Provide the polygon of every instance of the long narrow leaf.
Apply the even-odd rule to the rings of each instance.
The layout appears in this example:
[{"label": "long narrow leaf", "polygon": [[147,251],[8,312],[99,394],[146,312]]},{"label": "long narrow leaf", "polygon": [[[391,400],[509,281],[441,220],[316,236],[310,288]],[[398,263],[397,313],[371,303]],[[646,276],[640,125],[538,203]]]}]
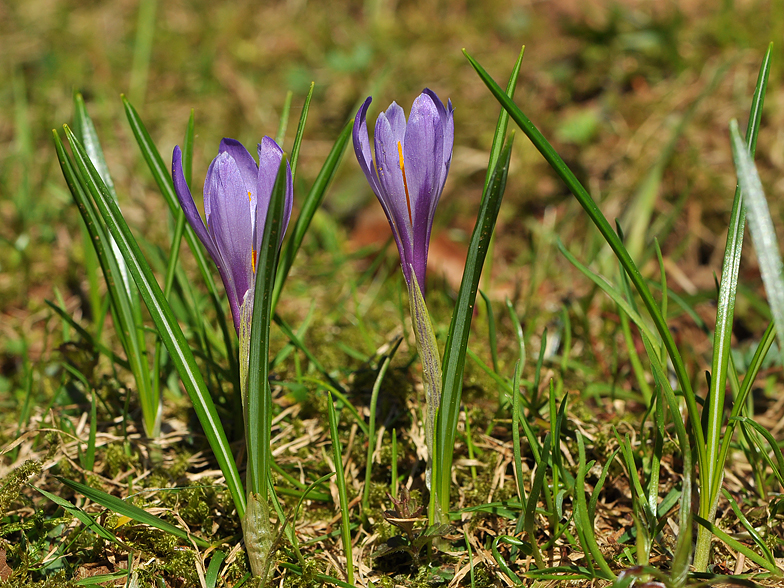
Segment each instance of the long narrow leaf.
[{"label": "long narrow leaf", "polygon": [[[122,96],[123,103],[130,126],[144,158],[172,214],[176,218],[180,206],[176,195],[168,166],[166,166],[140,117],[126,97]],[[210,294],[212,303],[216,311],[224,342],[231,371],[237,386],[239,385],[239,370],[233,336],[234,329],[229,329],[225,316],[225,307],[218,292],[213,276],[212,266],[205,256],[202,246],[189,223],[185,229],[185,237],[199,268],[200,272]]]},{"label": "long narrow leaf", "polygon": [[[724,399],[731,344],[731,337],[735,302],[745,223],[746,209],[740,183],[738,183],[734,196],[725,250],[717,308],[716,325],[714,334],[710,389],[708,399],[708,426],[706,432],[709,470],[703,484],[707,484],[706,503],[701,515],[709,520],[713,520],[719,492],[723,477],[724,461],[721,457],[720,439],[724,412]],[[752,103],[746,135],[749,156],[753,159],[770,68],[771,49],[770,45],[761,67]]]},{"label": "long narrow leaf", "polygon": [[57,505],[62,507],[81,522],[92,531],[104,539],[117,544],[122,545],[118,538],[107,529],[98,523],[92,516],[85,512],[80,508],[76,506],[56,495],[34,486],[32,487]]},{"label": "long narrow leaf", "polygon": [[305,125],[308,117],[310,103],[314,92],[315,82],[312,82],[311,84],[303,106],[294,141],[291,152],[290,162],[293,180],[296,181],[296,174],[298,163],[300,149],[304,134]]},{"label": "long narrow leaf", "polygon": [[134,287],[129,289],[134,292],[131,296],[121,277],[125,262],[120,254],[114,238],[106,232],[105,226],[88,194],[88,190],[82,185],[79,173],[65,153],[64,147],[55,132],[55,146],[62,171],[74,199],[81,214],[100,264],[108,290],[118,335],[127,357],[129,366],[136,382],[145,419],[145,432],[152,437],[155,433],[158,410],[158,403],[153,398],[150,390],[149,367],[146,357],[143,336],[140,336],[140,315]]},{"label": "long narrow leaf", "polygon": [[346,574],[349,585],[354,585],[354,569],[350,531],[349,507],[347,494],[346,481],[344,475],[342,452],[341,444],[339,439],[338,420],[331,394],[328,393],[328,416],[333,453],[333,457],[339,498],[339,505],[341,513],[341,531],[344,554],[346,558]]},{"label": "long narrow leaf", "polygon": [[563,160],[539,131],[512,100],[477,62],[464,51],[465,55],[479,76],[494,96],[528,137],[537,149],[565,183],[594,223],[621,263],[641,297],[646,308],[650,314],[668,352],[688,404],[689,417],[697,439],[697,448],[700,464],[705,464],[706,458],[703,432],[699,417],[699,412],[689,376],[671,333],[646,282],[618,236],[592,198]]},{"label": "long narrow leaf", "polygon": [[198,537],[194,536],[158,517],[149,513],[138,507],[102,491],[69,479],[57,476],[58,480],[75,491],[115,513],[129,518],[140,523],[148,525],[186,540],[195,542],[199,547],[205,548],[210,546],[209,542]]},{"label": "long narrow leaf", "polygon": [[[68,127],[65,128],[76,159],[85,189],[89,191],[97,205],[110,232],[117,242],[151,316],[187,391],[226,481],[238,512],[241,517],[245,509],[245,498],[237,467],[213,403],[188,344],[149,266],[146,262],[116,203],[109,194],[83,148]],[[59,135],[55,132],[54,136],[59,154],[65,154]]]},{"label": "long narrow leaf", "polygon": [[271,451],[272,398],[268,380],[269,366],[269,336],[271,313],[271,300],[278,259],[278,251],[285,205],[287,157],[283,154],[273,189],[264,227],[262,243],[258,252],[252,321],[250,331],[251,338],[249,355],[247,403],[246,408],[246,430],[248,453],[248,483],[250,491],[261,495],[265,502],[267,497],[266,472],[270,469]]},{"label": "long narrow leaf", "polygon": [[732,549],[741,553],[748,559],[778,576],[783,573],[778,567],[750,549],[750,548],[733,538],[727,533],[714,524],[706,520],[699,516],[695,515],[694,518],[698,524],[704,527]]},{"label": "long narrow leaf", "polygon": [[465,362],[465,355],[476,296],[483,265],[503,197],[513,142],[513,136],[504,148],[498,161],[486,194],[482,201],[470,243],[463,276],[449,331],[443,362],[443,379],[442,394],[436,429],[436,459],[434,465],[436,485],[441,512],[445,514],[449,512],[449,501],[451,486],[451,465],[462,390],[462,380]]},{"label": "long narrow leaf", "polygon": [[584,441],[582,434],[578,431],[576,433],[578,444],[578,470],[576,479],[575,494],[575,520],[576,524],[581,531],[585,539],[586,546],[594,560],[599,566],[602,572],[601,576],[607,579],[614,580],[616,577],[609,567],[596,541],[595,535],[594,526],[588,515],[588,508],[585,495],[585,478],[587,471]]},{"label": "long narrow leaf", "polygon": [[774,320],[777,326],[779,349],[784,355],[784,277],[782,273],[783,267],[777,238],[766,199],[758,173],[738,130],[737,121],[733,120],[730,124],[733,156],[738,175],[738,180],[745,196],[749,214],[749,228],[758,258],[762,278]]}]

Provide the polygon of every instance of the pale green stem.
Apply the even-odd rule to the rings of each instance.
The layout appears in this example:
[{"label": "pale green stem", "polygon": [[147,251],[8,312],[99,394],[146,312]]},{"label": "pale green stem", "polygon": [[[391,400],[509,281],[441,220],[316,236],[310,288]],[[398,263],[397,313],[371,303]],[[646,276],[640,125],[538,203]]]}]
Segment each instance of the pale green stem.
[{"label": "pale green stem", "polygon": [[426,474],[426,485],[431,491],[431,497],[429,513],[430,523],[441,522],[442,514],[438,506],[438,500],[434,500],[435,492],[431,483],[433,476],[433,456],[435,452],[435,427],[440,401],[442,381],[441,361],[435,334],[427,307],[412,267],[409,288],[410,311],[419,355],[421,360],[423,372],[423,382],[425,394],[425,412],[424,417],[425,439],[428,452]]},{"label": "pale green stem", "polygon": [[[269,511],[266,497],[252,491],[253,485],[252,479],[257,474],[255,465],[249,463],[246,470],[248,494],[247,499],[247,509],[245,515],[241,521],[245,545],[253,576],[262,576],[262,586],[266,585],[268,570],[268,560],[273,541],[273,532],[270,524]],[[248,438],[247,395],[249,372],[251,329],[253,310],[254,290],[250,289],[246,294],[240,310],[239,351],[240,384],[246,439]]]}]

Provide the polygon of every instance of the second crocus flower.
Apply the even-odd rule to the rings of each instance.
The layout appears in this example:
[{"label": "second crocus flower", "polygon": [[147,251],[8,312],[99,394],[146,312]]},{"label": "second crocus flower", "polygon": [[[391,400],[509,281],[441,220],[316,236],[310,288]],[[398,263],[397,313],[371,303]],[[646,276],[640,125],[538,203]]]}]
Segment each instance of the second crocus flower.
[{"label": "second crocus flower", "polygon": [[360,166],[384,210],[392,230],[400,255],[402,270],[410,287],[412,271],[416,276],[420,288],[424,291],[429,241],[436,208],[443,190],[451,162],[454,138],[453,108],[450,100],[446,107],[434,92],[426,88],[414,101],[407,122],[403,109],[395,102],[377,117],[374,136],[375,150],[375,161],[372,155],[366,119],[372,97],[367,98],[357,113],[353,133],[354,148]]},{"label": "second crocus flower", "polygon": [[[454,138],[453,109],[450,100],[446,107],[431,90],[425,89],[414,101],[408,120],[400,106],[393,102],[387,110],[379,115],[374,129],[375,161],[370,146],[366,118],[372,98],[366,100],[357,113],[353,131],[354,148],[360,166],[384,210],[393,233],[399,252],[402,270],[408,286],[411,316],[419,355],[422,363],[425,398],[424,425],[427,450],[426,485],[430,488],[433,475],[434,436],[441,392],[441,374],[440,357],[434,330],[424,299],[425,279],[430,236],[436,208],[444,187],[451,162]],[[429,515],[430,524],[448,522],[438,508],[439,504],[435,492],[431,492]]]}]

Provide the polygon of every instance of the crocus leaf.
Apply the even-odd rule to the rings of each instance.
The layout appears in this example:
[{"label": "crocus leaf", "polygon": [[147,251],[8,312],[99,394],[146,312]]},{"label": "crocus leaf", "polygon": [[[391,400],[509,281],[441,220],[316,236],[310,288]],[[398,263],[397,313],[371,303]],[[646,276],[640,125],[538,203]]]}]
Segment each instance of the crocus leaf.
[{"label": "crocus leaf", "polygon": [[[176,218],[180,208],[171,177],[169,167],[164,162],[146,128],[138,114],[126,97],[122,96],[123,103],[129,123],[141,152],[159,188],[171,211],[172,215]],[[233,331],[229,329],[225,316],[225,308],[213,277],[212,268],[193,229],[188,224],[185,229],[185,237],[196,261],[203,279],[206,285],[218,318],[230,368],[238,393],[239,391],[239,369]]]},{"label": "crocus leaf", "polygon": [[688,406],[690,422],[695,431],[700,465],[704,465],[707,460],[704,439],[704,435],[699,416],[700,415],[688,372],[665,319],[660,310],[645,280],[620,239],[588,192],[542,134],[514,102],[476,61],[464,51],[466,57],[479,76],[491,92],[567,186],[586,212],[613,251],[640,295],[663,341],[671,360]]},{"label": "crocus leaf", "polygon": [[[739,182],[735,192],[725,248],[717,306],[716,323],[714,334],[708,409],[708,427],[706,431],[709,470],[707,479],[708,485],[703,516],[715,508],[723,476],[726,455],[723,443],[719,443],[722,432],[724,409],[724,397],[730,353],[734,310],[746,215],[746,202]],[[769,46],[759,72],[757,83],[751,106],[746,134],[749,156],[753,159],[770,68],[771,50]],[[723,438],[732,437],[735,423],[729,423]],[[733,403],[743,405],[746,399],[737,397]]]},{"label": "crocus leaf", "polygon": [[283,223],[286,195],[287,159],[283,154],[273,188],[264,228],[263,238],[258,254],[255,289],[248,294],[254,294],[252,320],[250,330],[251,337],[249,350],[248,387],[246,402],[246,429],[248,453],[248,474],[250,491],[260,495],[266,500],[267,494],[266,473],[270,468],[271,452],[270,441],[272,417],[272,399],[268,380],[269,366],[269,334],[272,310],[271,306],[274,283],[277,268],[280,237],[284,229]]},{"label": "crocus leaf", "polygon": [[[86,153],[67,125],[65,129],[73,150],[78,168],[80,186],[85,192],[89,192],[99,209],[108,229],[117,242],[142,297],[187,391],[226,481],[238,512],[242,515],[245,509],[245,498],[237,467],[211,397],[207,389],[186,339],[153,274],[120,211],[116,202],[112,199]],[[55,134],[55,143],[64,171],[67,166],[65,154],[59,135]]]},{"label": "crocus leaf", "polygon": [[443,377],[442,394],[436,430],[436,457],[434,465],[438,497],[442,514],[449,513],[449,498],[451,487],[451,468],[455,434],[459,415],[465,355],[476,296],[483,265],[503,197],[512,147],[511,138],[502,152],[497,164],[485,198],[481,202],[480,209],[470,242],[463,276],[449,331],[443,362]]},{"label": "crocus leaf", "polygon": [[112,533],[107,529],[98,523],[92,516],[85,512],[80,508],[76,506],[56,495],[34,486],[32,487],[44,496],[56,504],[62,507],[81,522],[88,528],[102,538],[121,546],[122,542]]},{"label": "crocus leaf", "polygon": [[[128,364],[136,382],[143,413],[146,433],[151,436],[155,436],[159,404],[151,386],[150,371],[144,344],[140,310],[135,285],[125,284],[122,275],[128,269],[113,237],[108,233],[105,225],[81,180],[81,175],[66,154],[59,137],[55,131],[55,147],[64,177],[82,217],[102,270],[111,302],[112,313],[119,338],[128,359]],[[83,108],[79,117],[82,121],[90,119]]]},{"label": "crocus leaf", "polygon": [[[301,145],[304,134],[305,125],[308,117],[310,103],[314,92],[315,82],[312,82],[304,103],[299,121],[295,138],[291,152],[290,162],[293,180],[296,181],[296,173]],[[283,145],[280,141],[279,145]]]},{"label": "crocus leaf", "polygon": [[75,491],[115,513],[129,518],[137,522],[148,525],[188,541],[192,541],[200,547],[205,548],[210,546],[209,542],[197,537],[138,507],[112,495],[78,482],[57,476],[58,480]]}]

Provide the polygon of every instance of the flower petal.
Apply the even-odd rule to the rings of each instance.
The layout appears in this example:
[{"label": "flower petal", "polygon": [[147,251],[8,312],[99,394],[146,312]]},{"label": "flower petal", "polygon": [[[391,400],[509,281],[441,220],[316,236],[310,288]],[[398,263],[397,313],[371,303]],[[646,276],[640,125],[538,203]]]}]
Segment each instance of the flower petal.
[{"label": "flower petal", "polygon": [[444,131],[444,145],[443,154],[445,169],[445,173],[442,179],[442,188],[451,163],[454,139],[454,122],[453,115],[454,109],[450,99],[446,108],[434,92],[428,88],[424,88],[423,93],[431,98],[439,113]]},{"label": "flower petal", "polygon": [[[255,230],[253,238],[254,247],[256,251],[260,248],[263,236],[263,231],[275,181],[283,153],[281,148],[271,137],[265,136],[258,146],[259,163],[258,176],[258,190],[259,198],[256,210]],[[282,230],[280,235],[281,242],[290,219],[293,203],[293,183],[290,165],[287,161],[286,189]]]},{"label": "flower petal", "polygon": [[[231,273],[216,244],[201,218],[196,207],[184,177],[182,166],[182,154],[180,148],[176,145],[173,156],[172,174],[175,190],[187,220],[200,240],[207,250],[217,267],[224,285],[229,301],[235,328],[239,330],[240,309]],[[212,172],[215,162],[213,161],[208,172],[208,181],[212,176]],[[205,209],[210,200],[205,189]]]},{"label": "flower petal", "polygon": [[186,218],[196,234],[211,256],[217,263],[220,259],[217,248],[204,223],[196,207],[189,188],[184,177],[182,162],[182,153],[179,146],[175,146],[173,153],[172,164],[172,177],[175,191]]},{"label": "flower petal", "polygon": [[208,221],[209,228],[222,258],[227,266],[227,273],[230,278],[230,284],[226,284],[227,290],[234,289],[234,299],[232,311],[236,303],[238,308],[251,284],[252,264],[252,233],[250,203],[242,174],[236,162],[229,154],[223,152],[213,162],[213,172],[210,176],[210,184],[205,186],[205,194],[209,194],[212,205],[212,213]]},{"label": "flower petal", "polygon": [[[404,246],[410,248],[412,232],[412,225],[411,221],[413,214],[409,214],[409,201],[411,194],[407,197],[400,164],[399,146],[403,148],[405,126],[402,127],[403,134],[401,134],[400,118],[403,117],[402,110],[397,104],[393,103],[386,113],[381,113],[377,119],[374,138],[377,172],[380,192],[376,195],[382,200],[388,215]],[[387,114],[391,115],[391,122]],[[396,122],[393,128],[392,121]]]},{"label": "flower petal", "polygon": [[357,159],[361,169],[365,175],[372,189],[377,196],[381,193],[372,156],[368,134],[366,116],[368,108],[372,101],[372,97],[368,97],[357,112],[354,125],[352,132],[354,148]]},{"label": "flower petal", "polygon": [[[257,170],[258,166],[246,148],[238,141],[228,138],[223,138],[220,144],[219,153],[228,153],[234,160],[241,174],[247,190],[251,191],[255,188],[257,180]],[[253,199],[254,201],[256,196],[254,192]]]},{"label": "flower petal", "polygon": [[428,248],[435,208],[440,197],[444,171],[443,160],[444,136],[441,116],[436,105],[429,95],[421,94],[413,104],[406,131],[405,151],[406,176],[410,194],[414,200],[413,257],[410,261],[413,265],[419,283],[424,287]]}]

